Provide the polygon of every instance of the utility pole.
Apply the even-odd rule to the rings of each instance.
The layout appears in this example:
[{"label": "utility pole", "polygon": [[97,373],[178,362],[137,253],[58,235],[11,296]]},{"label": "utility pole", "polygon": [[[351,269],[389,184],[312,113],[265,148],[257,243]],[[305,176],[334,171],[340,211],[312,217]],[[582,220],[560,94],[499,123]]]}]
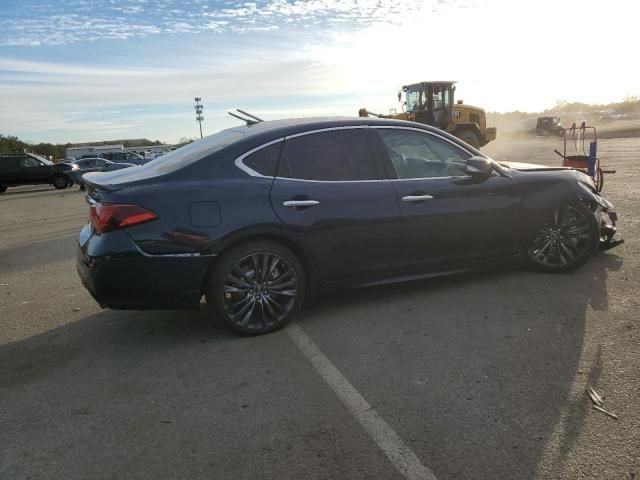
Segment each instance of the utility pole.
[{"label": "utility pole", "polygon": [[202,99],[201,97],[196,97],[194,98],[195,102],[195,106],[194,106],[196,113],[196,120],[198,121],[200,130],[200,136],[201,140],[203,138],[202,127],[202,121],[204,120],[204,116],[202,114],[203,110]]}]

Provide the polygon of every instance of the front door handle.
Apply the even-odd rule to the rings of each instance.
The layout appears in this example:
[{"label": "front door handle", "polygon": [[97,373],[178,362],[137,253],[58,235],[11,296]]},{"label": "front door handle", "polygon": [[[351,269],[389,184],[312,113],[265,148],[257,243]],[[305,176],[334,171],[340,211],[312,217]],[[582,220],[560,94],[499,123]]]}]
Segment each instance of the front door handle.
[{"label": "front door handle", "polygon": [[283,202],[283,206],[286,207],[292,208],[309,207],[314,206],[319,204],[321,202],[314,200],[289,200]]},{"label": "front door handle", "polygon": [[434,198],[432,195],[428,195],[424,194],[426,195],[410,195],[402,197],[403,202],[417,202],[421,201],[430,200]]}]

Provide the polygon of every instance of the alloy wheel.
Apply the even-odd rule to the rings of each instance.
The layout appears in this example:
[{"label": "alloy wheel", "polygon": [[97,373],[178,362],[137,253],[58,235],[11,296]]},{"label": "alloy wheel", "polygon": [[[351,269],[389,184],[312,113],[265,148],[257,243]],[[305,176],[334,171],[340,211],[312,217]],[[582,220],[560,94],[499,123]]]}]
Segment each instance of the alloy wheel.
[{"label": "alloy wheel", "polygon": [[270,329],[275,326],[286,321],[295,306],[298,295],[298,280],[295,270],[290,263],[276,253],[262,251],[247,255],[232,265],[226,274],[222,283],[221,293],[222,297],[221,304],[228,319],[243,330],[261,330]]},{"label": "alloy wheel", "polygon": [[531,260],[547,267],[561,267],[570,265],[579,261],[585,256],[589,254],[593,241],[593,233],[591,224],[585,214],[573,206],[565,205],[554,212],[553,220],[547,223],[535,236],[527,251]]}]

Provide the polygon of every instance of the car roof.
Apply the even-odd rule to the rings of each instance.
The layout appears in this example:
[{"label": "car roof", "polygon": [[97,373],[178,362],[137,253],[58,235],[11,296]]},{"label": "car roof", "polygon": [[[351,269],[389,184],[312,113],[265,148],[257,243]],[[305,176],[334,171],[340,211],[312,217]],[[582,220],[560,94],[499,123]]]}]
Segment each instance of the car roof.
[{"label": "car roof", "polygon": [[[446,133],[433,127],[420,123],[391,119],[383,119],[371,117],[314,117],[312,118],[302,118],[266,121],[261,122],[247,126],[238,126],[225,130],[229,132],[236,132],[242,135],[235,143],[267,141],[308,131],[353,126],[398,126],[415,128],[447,135]],[[206,137],[201,141],[208,141]]]}]

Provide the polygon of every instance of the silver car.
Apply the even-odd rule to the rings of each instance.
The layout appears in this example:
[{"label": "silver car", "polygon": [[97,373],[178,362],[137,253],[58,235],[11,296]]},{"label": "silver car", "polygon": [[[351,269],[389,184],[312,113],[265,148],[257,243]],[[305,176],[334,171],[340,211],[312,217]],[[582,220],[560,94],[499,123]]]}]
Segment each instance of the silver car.
[{"label": "silver car", "polygon": [[91,172],[106,172],[136,166],[135,164],[129,163],[118,163],[102,158],[84,158],[71,163],[71,174],[73,178],[73,181],[79,185],[81,189],[84,189],[84,185],[83,174]]}]

